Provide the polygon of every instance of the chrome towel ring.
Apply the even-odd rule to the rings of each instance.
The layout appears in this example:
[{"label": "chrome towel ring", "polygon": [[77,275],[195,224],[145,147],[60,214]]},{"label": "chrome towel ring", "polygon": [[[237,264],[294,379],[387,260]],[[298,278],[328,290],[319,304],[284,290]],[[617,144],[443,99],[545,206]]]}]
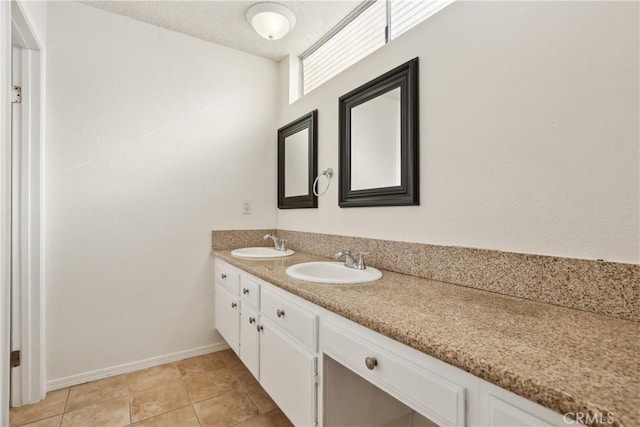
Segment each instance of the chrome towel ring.
[{"label": "chrome towel ring", "polygon": [[[321,196],[325,194],[329,188],[330,186],[331,179],[334,173],[332,168],[328,168],[320,173],[316,178],[313,184],[313,193],[317,196]],[[317,189],[318,181],[321,176],[326,176],[328,180],[327,183],[326,188],[320,193],[318,193],[318,187]]]}]

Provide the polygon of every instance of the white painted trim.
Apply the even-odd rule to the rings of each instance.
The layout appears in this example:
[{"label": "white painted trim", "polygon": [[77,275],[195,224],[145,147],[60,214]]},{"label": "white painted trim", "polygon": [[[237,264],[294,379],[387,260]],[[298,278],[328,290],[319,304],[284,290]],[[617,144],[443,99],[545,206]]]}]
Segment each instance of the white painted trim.
[{"label": "white painted trim", "polygon": [[11,3],[11,24],[18,38],[10,42],[22,47],[20,80],[22,88],[21,120],[20,139],[16,144],[15,152],[17,156],[16,167],[12,172],[16,206],[13,207],[15,217],[13,235],[14,280],[19,281],[13,285],[15,290],[13,335],[22,353],[21,367],[14,370],[13,377],[12,406],[18,406],[39,401],[45,397],[45,346],[43,272],[42,216],[43,182],[45,55],[42,41],[32,25],[33,19],[20,0],[15,0]]},{"label": "white painted trim", "polygon": [[[28,110],[27,103],[12,104],[11,119],[12,144],[11,153],[12,160],[11,173],[12,200],[11,205],[11,247],[12,261],[11,276],[11,351],[23,350],[23,324],[27,326],[23,319],[24,309],[24,299],[29,297],[23,290],[22,281],[23,273],[22,230],[21,225],[24,221],[22,203],[22,177],[23,141],[27,140],[29,131],[22,119],[23,110]],[[24,375],[28,375],[28,367],[26,363],[11,369],[11,389],[10,403],[11,407],[22,406],[23,402],[22,395]],[[28,84],[23,84],[23,52],[27,51],[20,47],[16,47],[16,38],[12,32],[12,85],[20,86],[24,91],[28,93]],[[28,343],[24,346],[28,348]]]},{"label": "white painted trim", "polygon": [[[10,232],[11,228],[10,215],[11,206],[10,179],[11,162],[10,151],[11,140],[10,113],[11,104],[7,101],[0,103],[0,426],[9,425],[9,364],[10,334],[10,266],[11,260],[10,247]],[[11,2],[0,1],[0,100],[8,100],[10,95],[9,91],[11,82]]]},{"label": "white painted trim", "polygon": [[226,342],[223,341],[218,343],[155,357],[102,369],[96,370],[48,381],[46,386],[47,392],[113,376],[136,371],[143,369],[202,355],[214,352],[225,350],[230,348]]}]

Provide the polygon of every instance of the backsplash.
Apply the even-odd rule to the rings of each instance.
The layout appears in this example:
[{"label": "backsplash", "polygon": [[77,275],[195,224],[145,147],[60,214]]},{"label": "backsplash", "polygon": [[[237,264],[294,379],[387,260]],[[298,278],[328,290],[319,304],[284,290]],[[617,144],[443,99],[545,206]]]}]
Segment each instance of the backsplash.
[{"label": "backsplash", "polygon": [[288,248],[324,257],[331,257],[341,249],[350,249],[355,253],[360,251],[369,252],[367,264],[381,269],[547,303],[640,322],[640,265],[505,252],[501,251],[394,241],[283,230],[222,230],[212,232],[213,250],[219,250],[250,246],[270,246],[261,238],[268,232],[274,233],[279,237],[288,239]]},{"label": "backsplash", "polygon": [[270,240],[267,241],[263,239],[266,234],[273,234],[277,235],[277,229],[262,229],[260,230],[216,230],[212,231],[212,250],[220,250],[233,249],[245,247],[263,247],[272,246],[273,242]]}]

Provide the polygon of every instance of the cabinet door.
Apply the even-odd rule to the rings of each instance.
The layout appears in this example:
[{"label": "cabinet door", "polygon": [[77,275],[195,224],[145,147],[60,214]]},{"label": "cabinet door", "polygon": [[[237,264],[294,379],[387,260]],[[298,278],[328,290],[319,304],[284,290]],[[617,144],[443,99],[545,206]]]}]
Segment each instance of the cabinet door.
[{"label": "cabinet door", "polygon": [[215,324],[216,328],[234,351],[239,355],[239,347],[240,311],[238,298],[234,297],[218,284],[215,288]]},{"label": "cabinet door", "polygon": [[259,318],[256,312],[250,309],[247,305],[243,304],[241,308],[240,325],[240,357],[242,361],[256,379],[259,379],[259,332],[256,330],[259,323]]},{"label": "cabinet door", "polygon": [[316,386],[316,377],[317,357],[287,337],[266,319],[262,318],[261,323],[262,329],[260,333],[260,382],[263,387],[295,426],[313,426],[316,422],[316,401],[317,397]]}]

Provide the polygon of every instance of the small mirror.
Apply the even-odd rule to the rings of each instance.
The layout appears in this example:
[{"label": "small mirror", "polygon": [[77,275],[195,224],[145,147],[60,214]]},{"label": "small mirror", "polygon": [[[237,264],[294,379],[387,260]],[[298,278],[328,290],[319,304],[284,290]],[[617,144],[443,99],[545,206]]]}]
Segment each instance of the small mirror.
[{"label": "small mirror", "polygon": [[396,205],[418,205],[418,58],[415,59],[381,76],[345,95],[339,99],[340,155],[340,177],[339,200],[341,207],[387,206]]},{"label": "small mirror", "polygon": [[282,209],[305,208],[317,208],[317,198],[312,191],[312,184],[317,172],[317,109],[310,113],[292,122],[278,130],[278,207]]}]

